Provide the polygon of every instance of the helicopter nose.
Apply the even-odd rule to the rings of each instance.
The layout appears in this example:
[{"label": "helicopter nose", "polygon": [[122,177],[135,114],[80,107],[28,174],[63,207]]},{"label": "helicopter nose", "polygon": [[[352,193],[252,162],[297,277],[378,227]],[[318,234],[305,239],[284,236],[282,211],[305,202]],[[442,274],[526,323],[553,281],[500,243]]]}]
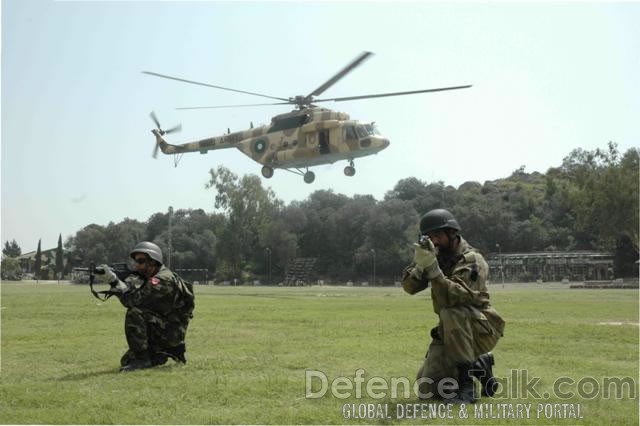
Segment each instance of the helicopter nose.
[{"label": "helicopter nose", "polygon": [[390,141],[389,140],[385,138],[386,139],[382,139],[382,147],[383,149],[389,146],[390,145]]}]

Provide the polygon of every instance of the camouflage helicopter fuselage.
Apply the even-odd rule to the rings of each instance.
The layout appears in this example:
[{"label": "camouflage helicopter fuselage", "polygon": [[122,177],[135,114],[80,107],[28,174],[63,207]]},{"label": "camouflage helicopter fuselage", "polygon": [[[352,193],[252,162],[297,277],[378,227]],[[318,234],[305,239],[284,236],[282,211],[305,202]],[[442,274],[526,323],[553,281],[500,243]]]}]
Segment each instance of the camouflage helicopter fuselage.
[{"label": "camouflage helicopter fuselage", "polygon": [[199,152],[204,154],[212,150],[236,148],[263,166],[263,176],[269,177],[264,170],[283,169],[299,169],[324,164],[329,164],[341,160],[348,160],[353,167],[353,159],[374,154],[384,149],[389,145],[389,141],[380,134],[372,123],[367,123],[351,120],[348,114],[321,108],[306,108],[273,117],[271,124],[250,129],[176,145],[169,144],[164,140],[160,131],[153,130],[157,143],[164,154],[178,154],[190,152]]}]

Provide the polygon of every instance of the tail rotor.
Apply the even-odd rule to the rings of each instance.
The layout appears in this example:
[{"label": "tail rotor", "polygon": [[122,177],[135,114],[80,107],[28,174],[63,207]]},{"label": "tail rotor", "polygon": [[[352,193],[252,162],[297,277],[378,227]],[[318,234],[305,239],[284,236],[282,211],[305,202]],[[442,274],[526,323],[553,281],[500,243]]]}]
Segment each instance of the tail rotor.
[{"label": "tail rotor", "polygon": [[[150,117],[156,126],[157,133],[161,136],[168,134],[180,132],[182,128],[181,124],[179,124],[166,130],[162,129],[159,121],[154,111],[150,112]],[[152,155],[154,159],[157,158],[158,151],[159,147],[159,143],[157,140]]]}]

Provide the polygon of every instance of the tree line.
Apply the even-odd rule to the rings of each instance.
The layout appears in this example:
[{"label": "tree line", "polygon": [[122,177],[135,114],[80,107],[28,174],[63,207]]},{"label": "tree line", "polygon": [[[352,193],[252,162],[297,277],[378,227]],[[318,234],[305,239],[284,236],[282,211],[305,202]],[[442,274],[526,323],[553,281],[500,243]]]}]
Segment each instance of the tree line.
[{"label": "tree line", "polygon": [[[551,168],[545,173],[527,173],[523,165],[506,178],[482,183],[469,181],[456,188],[440,182],[426,182],[414,177],[400,180],[380,201],[369,195],[355,195],[351,197],[328,190],[316,190],[307,199],[286,204],[255,175],[238,176],[223,166],[212,169],[206,187],[214,192],[216,212],[206,212],[201,209],[181,209],[174,212],[156,212],[146,222],[130,219],[105,225],[89,224],[65,241],[67,268],[95,263],[125,261],[131,248],[141,240],[155,241],[169,256],[169,238],[171,238],[171,265],[173,269],[206,269],[219,280],[237,279],[246,282],[256,278],[264,279],[272,268],[273,277],[282,277],[289,261],[297,257],[315,257],[317,276],[329,281],[370,280],[374,262],[378,279],[386,281],[395,280],[412,257],[412,242],[417,239],[419,217],[432,208],[447,208],[455,215],[463,229],[462,234],[482,253],[585,250],[599,250],[613,253],[616,276],[637,276],[639,212],[639,151],[634,148],[620,154],[615,143],[610,142],[606,148],[589,151],[578,149],[571,152],[558,167]],[[2,253],[12,245],[7,242]]]}]

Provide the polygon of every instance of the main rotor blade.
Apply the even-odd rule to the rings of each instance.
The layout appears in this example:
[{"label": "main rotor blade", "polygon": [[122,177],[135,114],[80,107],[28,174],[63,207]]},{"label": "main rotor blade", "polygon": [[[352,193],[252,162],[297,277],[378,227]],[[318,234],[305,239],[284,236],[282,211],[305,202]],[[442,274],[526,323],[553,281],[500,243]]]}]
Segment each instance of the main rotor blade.
[{"label": "main rotor blade", "polygon": [[317,96],[321,94],[351,71],[371,55],[374,53],[365,51],[344,68],[323,84],[308,95],[307,98],[313,96]]},{"label": "main rotor blade", "polygon": [[255,104],[233,105],[206,106],[186,107],[181,107],[175,108],[178,110],[185,110],[202,109],[225,108],[246,107],[263,106],[278,105],[295,104],[292,102],[280,102],[278,103],[271,103]]},{"label": "main rotor blade", "polygon": [[247,94],[274,99],[285,101],[289,100],[285,98],[275,97],[267,95],[251,92],[234,89],[229,88],[190,80],[170,76],[148,71],[143,71],[141,72],[150,75],[174,80],[188,83],[198,85],[215,88],[219,89],[224,90]]},{"label": "main rotor blade", "polygon": [[156,125],[156,128],[160,129],[161,127],[159,122],[156,116],[154,111],[153,110],[150,114],[150,117]]},{"label": "main rotor blade", "polygon": [[357,96],[344,97],[328,99],[314,99],[313,103],[314,102],[341,101],[355,100],[362,99],[396,96],[415,94],[421,93],[432,92],[461,89],[472,87],[472,85],[465,85],[463,86],[458,86],[441,88],[420,90],[412,91],[377,94]]},{"label": "main rotor blade", "polygon": [[159,145],[156,143],[153,150],[152,157],[155,159],[157,159],[158,149],[159,151]]}]

